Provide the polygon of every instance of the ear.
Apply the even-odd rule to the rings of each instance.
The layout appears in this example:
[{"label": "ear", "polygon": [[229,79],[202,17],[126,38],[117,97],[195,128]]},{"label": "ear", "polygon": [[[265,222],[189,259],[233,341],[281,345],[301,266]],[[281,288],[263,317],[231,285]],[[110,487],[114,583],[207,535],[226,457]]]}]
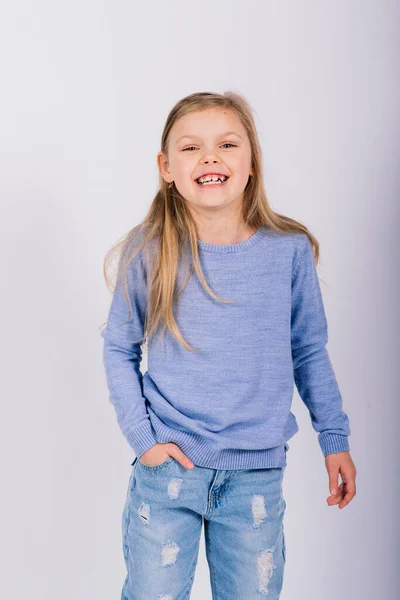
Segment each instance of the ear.
[{"label": "ear", "polygon": [[169,165],[168,160],[164,153],[160,151],[157,155],[157,163],[160,173],[166,182],[169,183],[173,181],[173,177],[169,169]]}]

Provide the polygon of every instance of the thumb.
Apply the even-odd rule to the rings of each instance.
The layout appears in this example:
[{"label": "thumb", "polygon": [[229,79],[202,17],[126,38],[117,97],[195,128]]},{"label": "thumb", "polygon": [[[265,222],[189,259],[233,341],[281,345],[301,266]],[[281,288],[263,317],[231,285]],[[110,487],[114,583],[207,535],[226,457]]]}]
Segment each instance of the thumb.
[{"label": "thumb", "polygon": [[338,478],[339,470],[337,469],[331,469],[329,472],[329,485],[330,493],[331,495],[335,495],[337,493],[338,489]]}]

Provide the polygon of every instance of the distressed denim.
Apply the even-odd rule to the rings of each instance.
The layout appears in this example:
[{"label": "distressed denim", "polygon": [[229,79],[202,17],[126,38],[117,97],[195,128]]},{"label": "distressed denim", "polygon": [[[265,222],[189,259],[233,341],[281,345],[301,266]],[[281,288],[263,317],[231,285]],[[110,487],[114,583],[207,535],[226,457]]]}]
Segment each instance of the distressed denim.
[{"label": "distressed denim", "polygon": [[213,600],[259,600],[263,595],[268,600],[278,600],[281,593],[286,555],[283,521],[286,505],[282,492],[282,483],[285,467],[257,469],[223,470],[196,466],[188,470],[173,457],[154,467],[143,464],[137,457],[133,460],[122,520],[123,550],[127,573],[120,600],[187,600],[190,596],[196,568],[203,520],[206,552]]}]

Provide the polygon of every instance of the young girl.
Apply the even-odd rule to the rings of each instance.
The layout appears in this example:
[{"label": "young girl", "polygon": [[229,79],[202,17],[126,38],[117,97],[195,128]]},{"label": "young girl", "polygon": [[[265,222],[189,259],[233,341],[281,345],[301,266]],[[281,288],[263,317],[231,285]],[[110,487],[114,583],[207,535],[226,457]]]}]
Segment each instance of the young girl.
[{"label": "young girl", "polygon": [[[264,190],[261,151],[251,108],[244,98],[234,93],[194,93],[177,102],[167,117],[157,158],[160,175],[159,188],[146,218],[106,255],[105,272],[112,252],[119,251],[118,272],[104,337],[104,363],[111,402],[115,408],[120,429],[135,453],[122,520],[124,557],[127,569],[121,600],[183,600],[189,598],[196,567],[203,520],[213,600],[255,600],[264,594],[271,600],[280,598],[286,555],[283,521],[286,505],[281,491],[289,440],[299,429],[291,408],[294,384],[308,409],[325,460],[331,494],[327,499],[328,505],[346,506],[355,495],[355,467],[349,452],[349,422],[326,347],[327,325],[316,267],[320,244],[302,223],[271,210]],[[140,366],[144,344],[148,352],[148,370],[142,375]]]}]

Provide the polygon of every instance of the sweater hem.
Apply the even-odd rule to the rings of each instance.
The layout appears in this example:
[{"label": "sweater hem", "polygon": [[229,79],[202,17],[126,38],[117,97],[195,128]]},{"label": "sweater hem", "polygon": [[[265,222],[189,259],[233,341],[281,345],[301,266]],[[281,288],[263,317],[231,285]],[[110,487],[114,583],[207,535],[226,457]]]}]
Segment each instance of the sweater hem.
[{"label": "sweater hem", "polygon": [[133,449],[138,458],[157,443],[157,439],[155,438],[154,434],[149,417],[148,416],[142,424],[125,434],[125,436],[129,444]]},{"label": "sweater hem", "polygon": [[192,461],[197,466],[214,469],[235,470],[243,469],[282,468],[287,466],[286,453],[289,447],[287,442],[272,448],[255,450],[241,449],[226,449],[214,450],[209,443],[198,435],[193,433],[174,429],[169,427],[158,418],[153,411],[150,411],[150,418],[159,443],[165,443],[172,442],[177,444],[180,448]]}]

